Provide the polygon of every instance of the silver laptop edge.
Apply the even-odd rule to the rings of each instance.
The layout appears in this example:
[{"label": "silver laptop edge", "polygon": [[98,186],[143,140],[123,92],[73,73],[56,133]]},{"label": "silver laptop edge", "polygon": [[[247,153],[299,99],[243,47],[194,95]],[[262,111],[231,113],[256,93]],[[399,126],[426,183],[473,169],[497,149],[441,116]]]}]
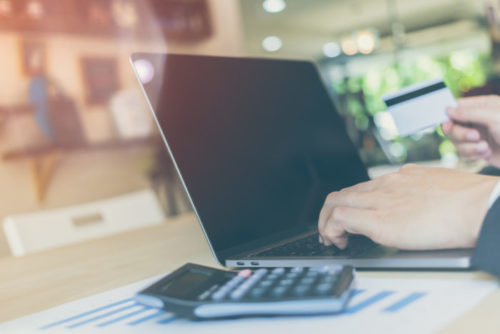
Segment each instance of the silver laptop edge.
[{"label": "silver laptop edge", "polygon": [[151,113],[155,123],[160,133],[162,140],[165,145],[172,160],[173,164],[188,198],[190,204],[196,216],[204,236],[208,244],[213,257],[215,258],[218,263],[224,266],[226,264],[220,263],[213,247],[201,221],[201,219],[193,202],[183,178],[180,170],[173,155],[169,145],[162,130],[149,97],[144,87],[133,61],[132,55],[128,58],[131,65],[142,92],[146,100]]}]

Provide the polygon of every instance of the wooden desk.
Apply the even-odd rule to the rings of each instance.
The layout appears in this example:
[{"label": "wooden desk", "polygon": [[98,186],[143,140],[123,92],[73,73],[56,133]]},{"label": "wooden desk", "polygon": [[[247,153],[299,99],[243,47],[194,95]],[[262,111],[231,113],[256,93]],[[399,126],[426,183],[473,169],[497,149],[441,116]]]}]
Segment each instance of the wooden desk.
[{"label": "wooden desk", "polygon": [[[217,265],[211,254],[198,224],[193,216],[187,215],[159,226],[151,227],[110,237],[30,255],[20,258],[11,258],[0,260],[0,322],[19,317],[64,303],[121,286],[172,270],[186,262],[193,262],[213,266]],[[444,333],[466,333],[481,332],[500,333],[500,288],[468,313],[445,329]],[[461,278],[488,278],[485,274],[470,272],[386,272],[360,271],[357,275],[375,277],[424,277],[454,279]]]},{"label": "wooden desk", "polygon": [[63,146],[55,144],[48,144],[41,146],[28,147],[20,149],[7,150],[0,155],[4,161],[9,161],[21,159],[29,159],[37,203],[43,203],[45,198],[45,194],[49,185],[50,181],[63,154],[69,152],[104,151],[109,151],[121,149],[126,149],[148,147],[154,147],[158,145],[159,139],[155,137],[147,137],[149,138],[122,140],[113,140],[100,143],[82,143],[78,145]]}]

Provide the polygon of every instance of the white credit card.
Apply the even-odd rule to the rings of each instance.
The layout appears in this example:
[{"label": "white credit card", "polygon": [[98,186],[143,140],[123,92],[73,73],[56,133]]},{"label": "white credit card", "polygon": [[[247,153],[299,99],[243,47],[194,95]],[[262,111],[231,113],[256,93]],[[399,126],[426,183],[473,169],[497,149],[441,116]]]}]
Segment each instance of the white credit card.
[{"label": "white credit card", "polygon": [[446,108],[456,106],[456,101],[453,95],[442,79],[436,79],[406,87],[394,93],[384,95],[382,98],[387,107],[387,111],[392,115],[395,124],[400,136],[407,136],[427,128],[432,127],[450,120],[446,114]]}]

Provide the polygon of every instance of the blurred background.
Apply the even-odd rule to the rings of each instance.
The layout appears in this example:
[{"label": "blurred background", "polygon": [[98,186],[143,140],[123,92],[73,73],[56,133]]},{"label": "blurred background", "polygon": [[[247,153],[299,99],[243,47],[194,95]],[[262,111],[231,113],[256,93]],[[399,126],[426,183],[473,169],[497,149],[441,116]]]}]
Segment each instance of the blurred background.
[{"label": "blurred background", "polygon": [[[153,224],[166,223],[173,217],[188,213],[191,209],[157,132],[128,61],[130,53],[139,51],[306,59],[315,61],[365,162],[374,174],[406,162],[422,162],[432,165],[455,167],[466,162],[460,162],[452,143],[436,128],[405,138],[399,138],[381,100],[381,95],[424,80],[442,77],[456,96],[500,93],[500,5],[498,1],[458,0],[99,0],[0,0],[0,221],[4,221],[4,230],[0,234],[0,257],[18,255]],[[137,212],[146,209],[155,214],[122,217],[125,207]]]}]

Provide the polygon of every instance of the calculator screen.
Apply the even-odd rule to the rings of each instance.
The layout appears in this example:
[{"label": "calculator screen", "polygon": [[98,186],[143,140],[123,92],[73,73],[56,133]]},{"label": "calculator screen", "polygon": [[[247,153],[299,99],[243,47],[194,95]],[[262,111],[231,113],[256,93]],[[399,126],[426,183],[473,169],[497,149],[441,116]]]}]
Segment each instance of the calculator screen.
[{"label": "calculator screen", "polygon": [[188,271],[175,279],[164,291],[165,295],[175,298],[183,298],[187,297],[197,290],[210,276],[205,273],[197,271]]}]

